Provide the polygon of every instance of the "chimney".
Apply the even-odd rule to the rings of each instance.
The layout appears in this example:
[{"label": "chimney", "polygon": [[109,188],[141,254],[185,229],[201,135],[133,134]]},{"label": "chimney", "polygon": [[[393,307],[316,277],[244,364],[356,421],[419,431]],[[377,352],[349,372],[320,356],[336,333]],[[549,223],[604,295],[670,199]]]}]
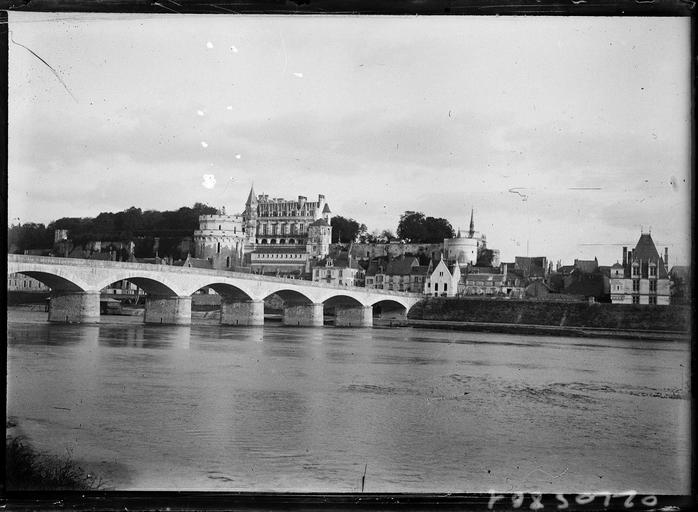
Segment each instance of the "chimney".
[{"label": "chimney", "polygon": [[669,264],[668,255],[668,247],[665,247],[664,256],[664,262],[666,267],[668,268]]},{"label": "chimney", "polygon": [[627,264],[628,260],[628,251],[627,246],[625,247],[623,247],[623,266],[624,268]]}]

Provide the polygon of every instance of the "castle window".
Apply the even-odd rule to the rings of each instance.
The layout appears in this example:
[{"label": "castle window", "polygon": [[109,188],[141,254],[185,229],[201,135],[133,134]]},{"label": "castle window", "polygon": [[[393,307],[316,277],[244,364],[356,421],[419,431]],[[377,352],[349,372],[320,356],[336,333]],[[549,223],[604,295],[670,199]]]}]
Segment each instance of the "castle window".
[{"label": "castle window", "polygon": [[653,280],[649,281],[649,291],[652,292],[656,292],[657,290],[657,282],[656,280]]},{"label": "castle window", "polygon": [[634,304],[638,304],[640,303],[639,296],[635,295],[632,298],[632,303]]},{"label": "castle window", "polygon": [[633,287],[633,291],[635,292],[639,291],[640,287],[640,280],[638,279],[633,279],[632,285]]},{"label": "castle window", "polygon": [[218,229],[221,230],[221,225],[219,225]]},{"label": "castle window", "polygon": [[657,274],[657,270],[656,266],[652,265],[649,268],[649,275],[652,276],[656,276]]},{"label": "castle window", "polygon": [[639,266],[638,264],[633,264],[632,271],[632,275],[634,276],[638,276],[640,275],[640,271]]},{"label": "castle window", "polygon": [[220,254],[220,242],[218,242],[217,245],[217,253]]},{"label": "castle window", "polygon": [[657,298],[656,296],[653,296],[649,297],[649,304],[653,304],[656,305],[657,303]]},{"label": "castle window", "polygon": [[229,268],[230,266],[230,257],[227,257],[226,260],[226,268]]}]

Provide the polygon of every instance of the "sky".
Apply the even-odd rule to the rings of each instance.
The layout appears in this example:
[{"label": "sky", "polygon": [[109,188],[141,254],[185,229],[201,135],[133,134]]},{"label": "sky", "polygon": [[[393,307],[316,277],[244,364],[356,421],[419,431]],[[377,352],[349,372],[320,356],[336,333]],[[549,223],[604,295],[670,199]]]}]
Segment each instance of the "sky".
[{"label": "sky", "polygon": [[10,13],[8,222],[49,222],[61,217],[93,216],[130,207],[166,210],[201,202],[240,213],[252,183],[257,193],[286,198],[325,196],[334,214],[355,219],[372,230],[396,229],[401,214],[409,209],[448,219],[455,229],[467,229],[473,208],[476,228],[487,236],[488,247],[499,249],[504,262],[519,256],[547,256],[552,262],[598,258],[600,264],[613,264],[622,257],[622,246],[634,247],[642,231],[650,231],[661,253],[668,246],[671,266],[690,262],[690,20],[686,18],[291,16],[91,14]]}]

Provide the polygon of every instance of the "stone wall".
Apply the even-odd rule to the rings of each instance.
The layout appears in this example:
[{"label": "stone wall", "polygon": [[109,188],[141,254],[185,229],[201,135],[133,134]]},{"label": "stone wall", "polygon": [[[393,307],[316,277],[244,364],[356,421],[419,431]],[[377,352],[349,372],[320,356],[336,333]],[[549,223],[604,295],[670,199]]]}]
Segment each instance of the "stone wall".
[{"label": "stone wall", "polygon": [[473,298],[432,298],[421,301],[409,311],[408,318],[418,320],[434,320],[554,326],[603,328],[630,330],[649,330],[687,332],[690,328],[691,311],[689,306],[666,306],[613,304],[601,303],[566,303],[541,301],[477,299]]},{"label": "stone wall", "polygon": [[351,256],[356,260],[363,260],[389,256],[392,258],[398,258],[404,255],[411,255],[420,256],[428,258],[438,258],[443,250],[443,243],[432,244],[422,243],[408,243],[394,242],[392,243],[353,244],[351,248]]}]

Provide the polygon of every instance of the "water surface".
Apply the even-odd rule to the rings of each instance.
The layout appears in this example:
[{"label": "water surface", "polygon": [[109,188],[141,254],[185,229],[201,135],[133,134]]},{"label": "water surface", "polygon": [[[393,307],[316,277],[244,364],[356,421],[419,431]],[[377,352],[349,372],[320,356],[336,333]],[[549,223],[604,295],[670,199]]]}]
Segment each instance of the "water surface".
[{"label": "water surface", "polygon": [[275,323],[254,329],[200,323],[189,327],[141,325],[139,318],[104,317],[101,325],[61,325],[45,323],[45,313],[10,312],[8,320],[8,414],[37,448],[55,453],[70,452],[90,469],[104,476],[112,487],[122,489],[165,489],[357,492],[366,467],[366,492],[471,492],[535,490],[546,492],[590,492],[635,490],[645,493],[689,493],[689,347],[686,341],[663,342],[458,332],[407,328],[391,329],[287,328]]}]

